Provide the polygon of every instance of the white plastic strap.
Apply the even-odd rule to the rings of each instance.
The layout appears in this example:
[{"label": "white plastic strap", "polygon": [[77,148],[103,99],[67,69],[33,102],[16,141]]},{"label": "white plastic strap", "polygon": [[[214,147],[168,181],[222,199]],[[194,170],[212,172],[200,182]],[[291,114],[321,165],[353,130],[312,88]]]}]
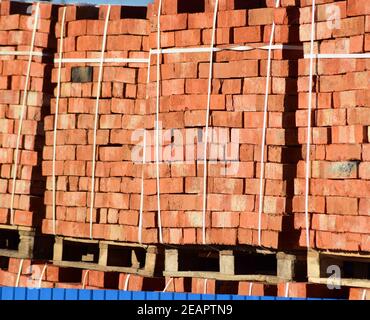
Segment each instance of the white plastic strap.
[{"label": "white plastic strap", "polygon": [[250,283],[249,290],[249,294],[247,295],[252,296],[253,284],[254,283]]},{"label": "white plastic strap", "polygon": [[[59,62],[66,63],[99,63],[101,62],[101,58],[67,58],[59,59],[61,58],[56,58],[55,60],[54,58],[54,63],[61,63]],[[147,63],[149,59],[143,58],[104,58],[103,61],[105,63]]]},{"label": "white plastic strap", "polygon": [[53,152],[52,175],[52,187],[53,193],[52,198],[52,206],[53,226],[53,230],[54,236],[56,233],[56,172],[55,174],[56,166],[56,144],[58,119],[59,107],[61,79],[61,73],[63,49],[64,33],[65,22],[66,12],[67,7],[64,7],[63,12],[61,29],[59,57],[61,58],[59,63],[58,70],[58,74],[57,91],[56,96],[55,115],[54,124],[53,147]]},{"label": "white plastic strap", "polygon": [[204,291],[204,294],[207,294],[207,291],[208,279],[204,279],[204,289],[203,287]]},{"label": "white plastic strap", "polygon": [[127,274],[126,277],[124,287],[124,289],[122,290],[127,291],[128,291],[128,287],[131,274]]},{"label": "white plastic strap", "polygon": [[150,80],[150,68],[151,58],[153,50],[151,48],[149,51],[149,57],[147,61],[147,84],[146,95],[146,99],[148,99],[148,88]]},{"label": "white plastic strap", "polygon": [[218,6],[219,0],[215,0],[215,3],[213,19],[212,35],[210,51],[210,56],[208,84],[207,102],[206,121],[205,133],[204,142],[204,148],[203,153],[204,151],[203,168],[203,203],[202,226],[202,238],[203,244],[206,244],[206,221],[207,199],[207,174],[208,176],[207,167],[207,159],[208,139],[209,119],[210,115],[211,95],[212,86],[213,70],[213,51],[215,40],[216,26],[217,22]]},{"label": "white plastic strap", "polygon": [[163,291],[164,292],[166,292],[168,288],[173,281],[173,278],[170,278],[170,279],[167,283]]},{"label": "white plastic strap", "polygon": [[11,196],[10,213],[10,222],[13,226],[14,222],[14,202],[16,182],[17,172],[18,167],[19,151],[22,130],[23,120],[27,101],[30,73],[32,61],[34,46],[39,17],[39,3],[36,3],[36,9],[34,19],[34,25],[32,35],[30,53],[28,61],[27,71],[24,90],[23,95],[21,110],[18,128],[18,132],[16,144],[15,155],[15,161],[13,169],[12,192]]},{"label": "white plastic strap", "polygon": [[45,264],[43,268],[42,272],[39,279],[38,288],[41,288],[42,284],[42,280],[46,271],[47,267],[47,264]]},{"label": "white plastic strap", "polygon": [[362,295],[362,300],[366,300],[367,294],[367,289],[364,289]]},{"label": "white plastic strap", "polygon": [[290,287],[290,283],[288,282],[287,281],[285,288],[285,297],[288,298],[289,296]]},{"label": "white plastic strap", "polygon": [[86,285],[87,277],[90,271],[91,270],[86,270],[85,274],[84,275],[82,285],[82,289],[85,289]]},{"label": "white plastic strap", "polygon": [[[155,121],[156,137],[156,176],[157,198],[158,221],[159,233],[159,243],[163,243],[162,227],[161,216],[160,190],[160,177],[159,154],[159,122],[160,100],[160,56],[161,55],[157,54],[157,60],[156,69],[157,73],[156,98],[156,117]],[[158,8],[157,33],[157,48],[159,53],[161,43],[161,28],[160,21],[162,4],[162,0],[160,0]]]},{"label": "white plastic strap", "polygon": [[106,16],[102,46],[100,63],[99,67],[98,82],[96,99],[95,112],[94,130],[93,141],[93,147],[92,170],[91,186],[90,217],[90,238],[93,239],[93,222],[92,224],[93,216],[94,205],[95,179],[95,174],[96,152],[97,128],[98,124],[99,102],[100,97],[101,85],[103,73],[103,66],[106,43],[107,33],[110,14],[111,9],[111,5],[108,5]]},{"label": "white plastic strap", "polygon": [[266,45],[258,47],[251,46],[245,45],[241,46],[219,47],[196,47],[174,48],[170,48],[153,50],[151,54],[157,54],[159,53],[166,54],[193,53],[207,53],[211,52],[232,51],[248,51],[260,49],[261,50],[280,50],[284,49],[288,50],[301,51],[303,50],[303,46],[293,45],[277,44],[275,45]]},{"label": "white plastic strap", "polygon": [[[261,148],[260,175],[259,201],[258,224],[258,245],[261,246],[262,213],[263,209],[264,191],[264,183],[265,157],[264,159],[265,154],[266,132],[267,128],[268,112],[268,102],[270,86],[271,67],[272,51],[272,47],[274,39],[275,31],[275,22],[273,22],[272,26],[269,46],[268,55],[267,67],[266,84],[264,106],[263,129],[262,135]],[[280,0],[276,0],[276,4],[275,7],[278,8],[280,4]]]},{"label": "white plastic strap", "polygon": [[0,56],[34,56],[38,57],[49,56],[49,54],[41,52],[31,51],[15,51],[17,50],[11,51],[1,51],[0,49]]},{"label": "white plastic strap", "polygon": [[306,170],[305,193],[305,213],[306,245],[308,250],[310,247],[309,220],[309,192],[310,172],[311,168],[310,163],[310,158],[311,136],[311,128],[312,114],[311,116],[312,108],[312,98],[313,76],[313,64],[314,60],[313,56],[314,50],[315,25],[315,0],[312,0],[312,9],[311,32],[310,50],[311,54],[310,60],[309,79],[309,84],[308,107],[308,114],[307,137],[306,160]]},{"label": "white plastic strap", "polygon": [[308,54],[304,55],[304,58],[307,59],[312,59],[310,58],[317,59],[362,59],[369,59],[370,57],[370,53],[361,53],[355,54],[356,53],[352,54]]},{"label": "white plastic strap", "polygon": [[142,167],[141,186],[140,206],[139,219],[139,224],[138,237],[139,243],[142,243],[142,233],[143,215],[144,195],[144,169],[146,162],[146,131],[144,128],[143,145],[143,152]]},{"label": "white plastic strap", "polygon": [[20,278],[22,271],[24,260],[25,259],[21,259],[20,262],[18,271],[16,280],[15,287],[19,287]]}]

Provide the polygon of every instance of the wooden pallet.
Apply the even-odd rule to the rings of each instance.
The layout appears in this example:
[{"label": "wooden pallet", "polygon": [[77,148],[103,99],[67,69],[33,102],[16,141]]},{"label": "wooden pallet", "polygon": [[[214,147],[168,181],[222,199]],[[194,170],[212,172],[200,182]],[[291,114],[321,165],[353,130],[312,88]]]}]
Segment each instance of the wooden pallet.
[{"label": "wooden pallet", "polygon": [[10,257],[17,258],[33,258],[34,254],[35,235],[35,231],[33,228],[27,227],[4,225],[0,225],[0,256]]},{"label": "wooden pallet", "polygon": [[256,281],[274,284],[284,281],[291,281],[298,278],[304,278],[305,268],[306,268],[304,255],[291,254],[258,249],[250,247],[220,248],[213,248],[205,246],[191,247],[182,246],[175,248],[167,248],[165,251],[165,270],[163,275],[173,277],[194,277],[230,281]]},{"label": "wooden pallet", "polygon": [[[345,286],[365,288],[370,288],[370,254],[350,253],[336,252],[324,251],[310,250],[307,256],[308,278],[310,282],[338,286]],[[334,277],[334,271],[340,270],[340,277]]]},{"label": "wooden pallet", "polygon": [[53,261],[55,265],[111,272],[118,272],[133,273],[144,276],[151,277],[158,273],[163,266],[164,257],[160,249],[152,245],[144,245],[132,243],[126,243],[110,241],[104,241],[56,236],[54,246]]}]

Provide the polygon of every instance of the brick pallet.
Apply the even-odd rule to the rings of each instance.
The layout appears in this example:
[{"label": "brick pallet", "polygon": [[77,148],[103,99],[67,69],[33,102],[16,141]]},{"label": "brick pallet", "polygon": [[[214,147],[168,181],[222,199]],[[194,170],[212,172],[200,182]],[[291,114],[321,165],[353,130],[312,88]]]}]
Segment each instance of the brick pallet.
[{"label": "brick pallet", "polygon": [[[334,263],[342,267],[346,263],[352,264],[353,272],[342,276],[351,279],[368,279],[368,272],[360,267],[360,263],[368,263],[370,219],[369,193],[370,189],[369,162],[369,145],[370,105],[369,84],[370,68],[369,59],[357,59],[349,57],[314,60],[312,119],[312,139],[310,147],[310,162],[308,204],[309,225],[305,221],[305,184],[307,152],[308,99],[309,79],[309,59],[299,60],[299,109],[296,114],[299,143],[302,147],[302,157],[298,162],[293,208],[295,219],[295,227],[301,231],[300,244],[316,250],[309,254],[308,273],[310,281],[318,281],[325,276],[325,259],[330,259]],[[370,10],[367,4],[357,1],[350,0],[338,2],[330,1],[319,2],[317,6],[316,28],[314,47],[314,54],[363,54],[369,52]],[[302,1],[300,12],[300,39],[303,44],[305,54],[310,54],[311,1]],[[327,21],[328,12],[336,13],[335,20]],[[309,232],[310,241],[307,245],[306,228]],[[357,280],[362,284],[368,285],[368,281]],[[353,255],[345,254],[352,251]]]},{"label": "brick pallet", "polygon": [[[34,127],[44,128],[25,135],[36,142],[24,148],[20,156],[23,171],[16,181],[31,186],[15,192],[14,203],[36,201],[31,207],[15,207],[15,231],[22,240],[22,258],[33,250],[33,232],[55,238],[54,256],[43,257],[60,263],[101,272],[135,273],[137,277],[163,276],[188,279],[205,278],[211,281],[264,281],[272,274],[271,284],[295,280],[301,281],[293,291],[310,290],[311,282],[327,283],[325,268],[332,263],[341,267],[348,287],[368,288],[368,271],[363,266],[369,263],[369,199],[370,190],[368,170],[369,120],[369,59],[360,58],[314,59],[312,101],[308,213],[305,209],[308,111],[310,71],[311,0],[282,1],[277,9],[273,0],[248,2],[221,0],[217,11],[211,75],[210,70],[210,50],[214,19],[214,1],[163,1],[158,25],[158,0],[146,8],[113,6],[40,6],[59,13],[46,15],[35,35],[47,43],[43,46],[36,41],[35,48],[55,57],[53,69],[47,57],[33,57],[43,71],[35,75],[31,67],[31,87],[28,98],[36,92],[39,104],[27,101],[27,119]],[[364,2],[353,0],[342,1],[318,0],[316,8],[314,54],[363,54],[369,52],[369,9]],[[10,225],[11,174],[18,122],[11,115],[11,109],[21,103],[22,87],[14,85],[25,71],[6,67],[10,61],[16,65],[28,62],[25,56],[1,56],[2,100],[18,94],[18,101],[0,102],[1,137],[4,160],[0,160],[4,194],[0,199],[2,225]],[[25,47],[8,44],[12,32],[25,34],[21,22],[9,28],[12,20],[22,21],[27,6],[5,1],[1,3],[2,50],[29,50],[30,41],[24,42]],[[239,271],[249,261],[258,261],[257,268],[270,268],[265,275],[259,271],[252,279],[250,270]],[[207,178],[204,179],[204,143],[208,129]],[[264,111],[267,76],[269,80],[267,115]],[[1,231],[2,244],[10,240],[9,231]],[[152,254],[149,270],[142,257]],[[271,53],[271,69],[268,75],[268,54]],[[185,263],[189,248],[192,264]],[[303,264],[308,264],[308,272],[300,272]],[[208,90],[210,95],[209,116],[207,120]],[[268,43],[276,44],[270,53]],[[346,272],[348,263],[354,271]],[[17,225],[25,227],[22,234]]]},{"label": "brick pallet", "polygon": [[[1,48],[0,65],[0,202],[1,255],[6,255],[32,258],[34,243],[38,241],[35,237],[35,229],[40,227],[45,213],[43,202],[45,179],[41,173],[42,152],[44,141],[43,121],[44,117],[49,111],[49,102],[52,91],[52,86],[50,82],[51,58],[56,43],[51,41],[48,34],[53,31],[56,18],[54,11],[55,7],[49,4],[40,4],[39,11],[38,28],[34,29],[34,16],[37,10],[37,5],[5,1],[0,3],[0,44]],[[37,55],[29,56],[32,49]],[[19,51],[19,55],[12,55],[14,51]]]},{"label": "brick pallet", "polygon": [[[294,178],[291,174],[294,170],[296,135],[293,123],[288,119],[293,119],[297,94],[294,84],[298,82],[294,71],[300,52],[289,51],[273,52],[271,81],[269,93],[269,120],[267,128],[263,202],[261,242],[258,242],[259,185],[264,96],[266,82],[267,50],[256,50],[247,51],[223,51],[214,53],[209,128],[215,137],[209,139],[207,190],[205,244],[229,245],[246,244],[276,249],[282,247],[286,249],[295,247],[288,239],[294,237],[292,230],[285,227],[292,219],[289,209],[293,194],[287,188]],[[196,139],[196,145],[190,155],[197,154],[196,159],[187,159],[188,153],[183,153],[175,136],[172,150],[175,154],[170,164],[161,164],[161,202],[163,233],[163,242],[173,244],[202,244],[203,176],[204,141],[207,111],[207,98],[209,70],[209,53],[161,54],[160,104],[159,119],[164,130],[176,130],[189,140],[185,142],[187,147]],[[249,3],[236,10],[230,6],[233,1],[223,1],[218,10],[215,43],[216,48],[248,45],[258,48],[269,42],[272,24],[275,19],[273,7],[253,9]],[[161,49],[170,49],[200,47],[207,48],[211,45],[212,24],[214,7],[208,3],[205,8],[176,8],[176,2],[165,0],[161,17]],[[284,8],[278,11],[283,18],[277,21],[275,42],[298,44],[298,37],[290,37],[289,29],[298,30],[293,17],[295,8]],[[153,56],[150,74],[148,112],[155,113],[156,95],[156,60]],[[152,51],[157,48],[156,16],[151,21],[153,31],[150,35],[150,44]],[[144,209],[157,210],[156,194],[147,198]],[[233,161],[239,162],[233,168]],[[152,6],[158,6],[158,0]]]}]

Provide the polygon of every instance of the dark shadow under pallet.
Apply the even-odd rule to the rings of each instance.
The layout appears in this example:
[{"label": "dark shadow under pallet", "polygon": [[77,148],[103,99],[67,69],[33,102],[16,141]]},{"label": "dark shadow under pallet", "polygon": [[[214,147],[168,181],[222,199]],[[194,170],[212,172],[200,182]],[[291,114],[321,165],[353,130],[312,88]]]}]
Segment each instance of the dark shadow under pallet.
[{"label": "dark shadow under pallet", "polygon": [[350,253],[324,251],[310,250],[307,255],[308,276],[309,282],[316,283],[326,284],[334,286],[345,286],[365,288],[370,288],[370,254]]},{"label": "dark shadow under pallet", "polygon": [[73,238],[55,236],[53,261],[55,265],[111,272],[119,272],[132,273],[148,277],[151,277],[160,273],[163,268],[164,261],[164,257],[161,249],[156,246],[131,243]]},{"label": "dark shadow under pallet", "polygon": [[41,235],[36,228],[23,226],[0,225],[0,256],[23,259],[39,259],[48,260],[52,258],[52,250],[53,238],[48,235]]},{"label": "dark shadow under pallet", "polygon": [[165,268],[163,275],[173,277],[195,277],[229,281],[256,281],[274,284],[283,281],[306,280],[306,257],[305,253],[288,253],[265,250],[261,250],[247,246],[242,246],[230,248],[218,248],[203,246],[192,247],[192,246],[171,247],[165,250]]},{"label": "dark shadow under pallet", "polygon": [[34,253],[34,249],[35,237],[36,233],[34,229],[29,227],[25,227],[5,225],[0,225],[0,255],[2,256],[14,258],[33,258]]}]

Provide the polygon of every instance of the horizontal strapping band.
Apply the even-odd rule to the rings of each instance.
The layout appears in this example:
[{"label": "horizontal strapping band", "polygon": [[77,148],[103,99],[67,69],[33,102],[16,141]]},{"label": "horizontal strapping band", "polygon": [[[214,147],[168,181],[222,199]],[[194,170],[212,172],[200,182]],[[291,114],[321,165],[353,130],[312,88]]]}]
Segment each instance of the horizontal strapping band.
[{"label": "horizontal strapping band", "polygon": [[1,51],[1,48],[0,51],[0,57],[1,55],[8,56],[14,55],[23,56],[38,56],[40,57],[45,56],[49,56],[51,55],[46,53],[40,52],[35,52],[37,51],[32,52],[28,51]]},{"label": "horizontal strapping band", "polygon": [[[340,54],[313,54],[312,56],[313,58],[330,59],[365,59],[370,58],[370,53],[359,53],[347,54],[341,53],[343,54],[338,53]],[[306,54],[305,53],[304,58],[309,59],[311,58],[311,54]]]},{"label": "horizontal strapping band", "polygon": [[[54,58],[54,63],[60,63],[58,62],[67,63],[100,63],[102,59],[98,58],[61,58],[63,59],[56,58],[55,60]],[[103,62],[110,63],[148,63],[148,58],[104,58]]]}]

